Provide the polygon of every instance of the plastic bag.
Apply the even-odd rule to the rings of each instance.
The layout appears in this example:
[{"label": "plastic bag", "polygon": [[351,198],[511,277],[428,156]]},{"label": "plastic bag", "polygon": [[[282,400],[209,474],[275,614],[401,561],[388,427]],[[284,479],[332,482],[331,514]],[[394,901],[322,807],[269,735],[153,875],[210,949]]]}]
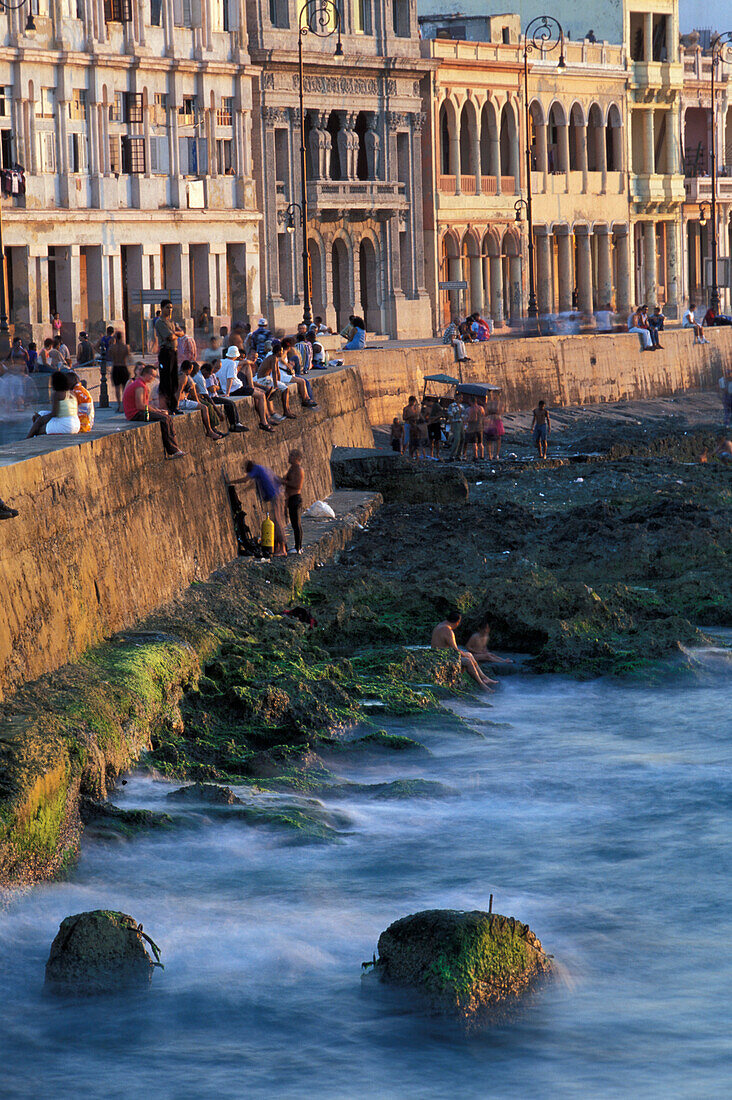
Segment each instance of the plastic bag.
[{"label": "plastic bag", "polygon": [[335,519],[335,513],[331,506],[326,502],[321,500],[316,500],[303,514],[311,519]]}]

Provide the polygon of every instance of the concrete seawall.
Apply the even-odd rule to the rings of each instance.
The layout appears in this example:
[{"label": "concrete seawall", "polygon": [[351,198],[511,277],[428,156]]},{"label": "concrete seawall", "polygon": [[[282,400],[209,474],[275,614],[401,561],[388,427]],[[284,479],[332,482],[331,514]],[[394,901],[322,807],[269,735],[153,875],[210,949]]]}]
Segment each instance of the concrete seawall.
[{"label": "concrete seawall", "polygon": [[[572,405],[656,397],[715,386],[725,363],[732,363],[732,328],[716,328],[709,335],[710,345],[694,345],[691,330],[675,330],[664,333],[664,351],[641,353],[637,335],[570,337],[549,337],[536,340],[498,340],[466,346],[472,362],[461,365],[463,381],[489,381],[502,386],[504,407],[510,412],[531,409],[541,397],[551,405]],[[357,366],[362,377],[366,406],[371,424],[384,424],[400,413],[410,394],[422,396],[425,374],[445,373],[458,377],[451,346],[432,346],[428,347],[345,353],[347,363]]]},{"label": "concrete seawall", "polygon": [[[0,526],[0,563],[3,579],[3,598],[0,604],[0,699],[19,685],[67,663],[110,634],[132,624],[191,583],[204,578],[235,555],[236,549],[224,478],[242,476],[247,458],[285,471],[288,450],[297,445],[306,454],[306,504],[331,492],[330,454],[333,446],[371,447],[371,425],[383,424],[399,414],[410,393],[421,394],[426,373],[456,373],[451,347],[432,347],[348,353],[355,368],[313,378],[320,409],[281,425],[273,436],[258,431],[253,413],[248,420],[251,431],[215,445],[204,438],[197,413],[176,420],[179,441],[189,456],[175,462],[164,461],[158,426],[140,426],[92,440],[37,439],[13,446],[11,458],[0,450],[0,496],[21,510],[19,517]],[[668,332],[663,352],[640,354],[636,337],[564,337],[496,342],[469,348],[473,363],[463,365],[464,380],[494,381],[502,386],[508,410],[528,409],[542,396],[551,406],[659,396],[715,386],[724,362],[732,362],[732,329],[716,329],[708,346],[693,346],[690,332]],[[258,515],[251,493],[246,510]]]},{"label": "concrete seawall", "polygon": [[[250,431],[214,444],[204,437],[198,413],[176,419],[177,439],[189,456],[173,462],[164,459],[158,425],[143,426],[43,453],[44,437],[14,446],[15,464],[0,466],[0,497],[13,502],[21,514],[0,528],[0,567],[3,579],[3,598],[0,604],[0,699],[22,683],[75,659],[91,645],[127,626],[237,555],[225,478],[243,476],[246,459],[262,462],[284,473],[290,448],[299,447],[306,456],[305,503],[327,496],[333,488],[329,462],[332,446],[372,446],[372,438],[358,373],[343,371],[315,382],[320,410],[301,413],[296,421],[282,423],[273,436],[257,431],[254,415],[249,418]],[[242,498],[246,512],[259,516],[253,492]],[[60,447],[59,436],[48,443]]]}]

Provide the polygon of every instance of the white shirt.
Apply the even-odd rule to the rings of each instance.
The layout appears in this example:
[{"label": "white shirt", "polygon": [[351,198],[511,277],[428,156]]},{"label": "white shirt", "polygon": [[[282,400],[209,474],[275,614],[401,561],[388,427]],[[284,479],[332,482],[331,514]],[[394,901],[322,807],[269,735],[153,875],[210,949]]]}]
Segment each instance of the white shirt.
[{"label": "white shirt", "polygon": [[692,326],[695,324],[695,320],[694,311],[689,308],[683,315],[682,324],[686,326]]},{"label": "white shirt", "polygon": [[196,374],[191,377],[196,389],[199,394],[205,395],[208,393],[206,380],[200,370]]},{"label": "white shirt", "polygon": [[226,396],[230,389],[228,385],[230,379],[232,383],[231,389],[238,389],[240,384],[238,378],[236,362],[230,359],[222,359],[220,369],[215,373],[221,387],[222,394]]}]

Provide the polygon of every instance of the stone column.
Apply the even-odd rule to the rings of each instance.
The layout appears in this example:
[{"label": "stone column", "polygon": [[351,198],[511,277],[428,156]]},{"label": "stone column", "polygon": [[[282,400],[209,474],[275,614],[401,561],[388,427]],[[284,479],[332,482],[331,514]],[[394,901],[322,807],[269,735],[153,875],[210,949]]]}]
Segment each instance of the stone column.
[{"label": "stone column", "polygon": [[500,152],[500,137],[497,125],[495,136],[489,136],[489,156],[490,174],[494,176],[496,180],[496,195],[502,194]]},{"label": "stone column", "polygon": [[572,295],[573,289],[571,248],[572,240],[567,226],[560,226],[554,231],[557,238],[558,256],[558,306],[560,312],[566,312],[572,308]]},{"label": "stone column", "polygon": [[106,322],[109,324],[116,323],[121,326],[123,318],[123,297],[121,259],[121,249],[117,246],[103,246],[103,270],[105,282],[103,289],[103,296],[106,307]]},{"label": "stone column", "polygon": [[411,192],[408,219],[408,225],[411,238],[411,250],[413,270],[413,287],[415,296],[429,298],[425,285],[424,224],[422,176],[422,133],[425,117],[420,111],[411,115],[411,136],[410,147],[411,161],[410,170]]},{"label": "stone column", "polygon": [[94,341],[100,338],[104,334],[106,313],[105,304],[105,266],[102,245],[86,247],[87,304],[88,310],[88,317],[87,321],[90,338]]},{"label": "stone column", "polygon": [[490,298],[490,258],[486,255],[481,256],[482,274],[482,280],[484,296],[482,308],[482,312],[487,316],[492,316]]},{"label": "stone column", "polygon": [[653,36],[653,12],[647,12],[643,16],[644,27],[643,60],[646,62],[652,62],[653,56],[653,48],[652,44]]},{"label": "stone column", "polygon": [[77,324],[83,327],[84,320],[81,316],[80,248],[79,244],[67,246],[56,246],[55,255],[55,266],[57,307],[67,332],[71,324]]},{"label": "stone column", "polygon": [[503,283],[502,262],[500,256],[489,256],[490,270],[491,304],[491,314],[495,327],[502,326],[504,317],[503,308]]},{"label": "stone column", "polygon": [[[265,189],[264,202],[264,251],[266,299],[275,308],[282,305],[283,301],[279,277],[279,256],[277,215],[275,190],[273,186]],[[261,167],[264,179],[276,180],[275,125],[285,120],[284,112],[275,108],[264,107],[262,111],[263,123],[263,163]],[[274,324],[274,318],[270,317],[270,322]]]},{"label": "stone column", "polygon": [[461,173],[460,158],[459,129],[450,135],[450,161],[452,173],[455,177],[456,185],[456,194],[461,194]]},{"label": "stone column", "polygon": [[621,313],[628,313],[630,306],[630,274],[629,251],[629,235],[627,225],[615,229],[616,269],[616,310]]},{"label": "stone column", "polygon": [[547,126],[544,122],[535,126],[537,155],[537,172],[542,173],[542,188],[545,193],[548,189],[548,157]]},{"label": "stone column", "polygon": [[482,178],[481,161],[480,138],[480,116],[477,117],[476,124],[471,135],[471,141],[473,162],[475,171],[476,189],[476,194],[482,194]]},{"label": "stone column", "polygon": [[11,248],[9,257],[12,269],[14,334],[24,337],[25,341],[33,339],[33,326],[40,322],[37,313],[36,257],[32,253],[28,245]]},{"label": "stone column", "polygon": [[558,128],[559,134],[559,150],[561,153],[561,158],[565,175],[565,189],[566,193],[570,193],[570,165],[569,142],[569,125],[566,123]]},{"label": "stone column", "polygon": [[593,280],[591,246],[588,226],[578,226],[575,231],[577,242],[577,266],[576,281],[578,293],[578,306],[581,312],[592,315],[593,309]]},{"label": "stone column", "polygon": [[521,318],[523,313],[522,306],[522,265],[521,256],[518,255],[509,257],[509,286],[510,308],[510,316],[512,320]]},{"label": "stone column", "polygon": [[597,240],[597,271],[598,275],[597,298],[597,307],[603,309],[612,302],[612,279],[611,246],[608,225],[599,225],[594,232]]},{"label": "stone column", "polygon": [[535,271],[537,304],[539,312],[542,315],[552,312],[553,301],[551,271],[551,237],[546,226],[535,227],[536,257],[536,273]]},{"label": "stone column", "polygon": [[481,258],[478,254],[474,256],[469,256],[470,280],[470,286],[471,296],[469,308],[471,312],[480,311],[483,305],[483,275]]},{"label": "stone column", "polygon": [[679,226],[675,219],[666,222],[666,254],[667,272],[666,276],[667,296],[665,307],[667,315],[671,318],[679,318],[679,263],[678,242]]},{"label": "stone column", "polygon": [[601,174],[601,194],[607,194],[607,148],[606,144],[607,138],[607,126],[603,126],[595,129],[596,141],[596,149],[598,168]]},{"label": "stone column", "polygon": [[654,221],[643,222],[643,247],[645,303],[649,308],[657,306],[657,263],[656,240],[656,230]]},{"label": "stone column", "polygon": [[579,128],[579,169],[582,174],[582,190],[585,195],[588,190],[588,159],[587,136],[587,126],[583,123]]},{"label": "stone column", "polygon": [[[679,174],[682,170],[680,163],[679,111],[678,105],[674,100],[671,110],[667,112],[666,162],[666,172],[670,175]],[[724,153],[724,144],[717,144],[718,156],[720,150]]]},{"label": "stone column", "polygon": [[643,167],[646,174],[651,175],[655,174],[655,152],[654,129],[654,113],[652,108],[648,108],[644,112],[643,125],[644,125],[643,142]]}]

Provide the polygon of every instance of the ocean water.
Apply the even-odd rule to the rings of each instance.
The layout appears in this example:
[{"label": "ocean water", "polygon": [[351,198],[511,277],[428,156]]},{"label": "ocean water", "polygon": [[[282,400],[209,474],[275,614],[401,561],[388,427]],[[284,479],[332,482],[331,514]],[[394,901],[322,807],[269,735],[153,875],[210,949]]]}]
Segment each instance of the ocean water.
[{"label": "ocean water", "polygon": [[[730,663],[710,652],[705,682],[646,687],[600,681],[579,684],[554,677],[508,676],[488,708],[475,700],[455,707],[460,718],[389,726],[418,736],[432,755],[390,755],[338,762],[339,774],[362,784],[413,776],[442,781],[454,792],[447,798],[389,801],[347,796],[322,800],[346,819],[340,844],[294,844],[279,831],[211,820],[193,829],[125,842],[88,839],[69,881],[41,886],[17,897],[0,916],[0,1095],[4,1098],[72,1097],[371,1098],[718,1098],[732,1092],[732,940],[730,714]],[[464,1038],[442,1019],[423,1014],[408,998],[361,978],[361,962],[372,957],[380,932],[396,918],[427,907],[486,908],[493,892],[494,910],[526,920],[559,963],[560,975],[515,1023]],[[43,995],[43,966],[61,918],[97,906],[131,913],[161,946],[166,970],[155,972],[150,994],[63,1002]],[[120,805],[161,807],[168,785],[135,775],[116,798]]]}]

